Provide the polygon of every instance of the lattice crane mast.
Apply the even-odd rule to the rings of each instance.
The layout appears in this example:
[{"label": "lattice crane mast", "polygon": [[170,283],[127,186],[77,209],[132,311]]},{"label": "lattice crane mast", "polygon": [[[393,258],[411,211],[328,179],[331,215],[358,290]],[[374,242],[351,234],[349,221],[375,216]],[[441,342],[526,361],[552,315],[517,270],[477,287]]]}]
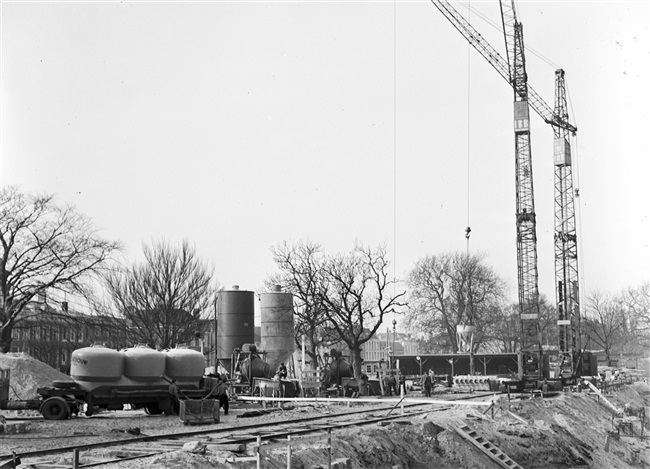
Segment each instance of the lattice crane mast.
[{"label": "lattice crane mast", "polygon": [[526,73],[523,34],[523,27],[517,19],[513,1],[508,2],[501,0],[500,4],[508,61],[504,59],[446,0],[431,0],[434,5],[466,39],[510,85],[514,91],[514,122],[516,165],[516,217],[517,239],[518,283],[519,315],[521,326],[521,349],[523,357],[522,378],[526,381],[533,381],[542,378],[542,356],[539,320],[539,301],[537,259],[537,245],[530,139],[529,106],[548,123],[564,132],[573,132],[578,131],[564,116],[554,112],[532,88],[528,86]]},{"label": "lattice crane mast", "polygon": [[534,199],[532,157],[531,153],[527,74],[526,70],[522,24],[517,20],[514,4],[500,1],[500,5],[507,53],[510,82],[514,92],[514,123],[516,174],[516,211],[519,311],[521,327],[521,350],[523,357],[523,378],[527,381],[536,381],[542,378],[542,359],[541,334],[539,320],[539,302],[537,256],[536,217]]},{"label": "lattice crane mast", "polygon": [[[569,141],[569,129],[554,125],[555,207],[555,232],[554,241],[556,284],[556,300],[558,317],[559,361],[560,374],[562,378],[571,378],[577,375],[580,362],[580,312],[577,237],[575,220],[571,149]],[[568,122],[568,116],[564,69],[556,70],[555,95],[555,112],[564,122]]]}]

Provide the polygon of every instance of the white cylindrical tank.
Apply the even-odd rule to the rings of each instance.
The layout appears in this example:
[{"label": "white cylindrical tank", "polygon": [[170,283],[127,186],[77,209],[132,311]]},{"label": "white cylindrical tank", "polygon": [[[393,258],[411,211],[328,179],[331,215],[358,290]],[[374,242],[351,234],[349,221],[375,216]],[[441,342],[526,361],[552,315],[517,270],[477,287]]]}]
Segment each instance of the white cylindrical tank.
[{"label": "white cylindrical tank", "polygon": [[195,350],[183,348],[176,348],[162,352],[165,356],[165,373],[168,378],[172,379],[176,379],[180,382],[198,382],[204,374],[205,368],[205,356],[200,352]]},{"label": "white cylindrical tank", "polygon": [[280,286],[276,285],[272,291],[260,294],[261,310],[261,347],[266,353],[266,360],[272,370],[275,370],[280,363],[287,365],[294,351],[295,347],[293,313],[293,294],[286,292],[282,292]]},{"label": "white cylindrical tank", "polygon": [[121,351],[124,356],[124,375],[129,378],[135,381],[148,382],[160,381],[165,372],[165,355],[161,352],[157,351],[146,346],[135,346]]},{"label": "white cylindrical tank", "polygon": [[72,352],[70,374],[73,379],[78,382],[93,382],[102,383],[119,380],[123,374],[124,366],[124,356],[116,350],[101,346],[92,346],[79,349]]}]

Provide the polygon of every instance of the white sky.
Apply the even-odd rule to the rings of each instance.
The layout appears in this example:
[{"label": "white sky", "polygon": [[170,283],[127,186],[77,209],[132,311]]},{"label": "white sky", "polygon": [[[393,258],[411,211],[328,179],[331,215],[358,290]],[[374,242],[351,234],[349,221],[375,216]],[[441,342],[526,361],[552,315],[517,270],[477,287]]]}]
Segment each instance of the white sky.
[{"label": "white sky", "polygon": [[[397,277],[402,277],[424,255],[465,249],[464,227],[472,226],[470,251],[485,253],[490,264],[512,284],[512,299],[516,299],[514,143],[511,88],[427,0],[412,1],[260,2],[2,2],[1,167],[3,185],[20,185],[25,191],[53,193],[93,218],[105,237],[124,241],[129,258],[140,257],[142,243],[164,238],[172,242],[188,239],[213,264],[220,284],[256,291],[275,269],[269,248],[285,240],[309,239],[322,244],[326,253],[349,251],[356,239],[373,246],[385,243]],[[555,67],[566,69],[572,120],[580,130],[572,143],[577,175],[580,264],[583,292],[598,289],[613,292],[650,278],[648,161],[649,1],[518,1],[527,46],[554,63],[552,67],[528,51],[529,84],[553,107]],[[554,302],[552,129],[532,113],[532,133],[540,292]],[[472,11],[469,21],[505,56],[500,32]],[[498,1],[471,2],[473,8],[500,25]],[[467,5],[453,3],[467,17]]]}]

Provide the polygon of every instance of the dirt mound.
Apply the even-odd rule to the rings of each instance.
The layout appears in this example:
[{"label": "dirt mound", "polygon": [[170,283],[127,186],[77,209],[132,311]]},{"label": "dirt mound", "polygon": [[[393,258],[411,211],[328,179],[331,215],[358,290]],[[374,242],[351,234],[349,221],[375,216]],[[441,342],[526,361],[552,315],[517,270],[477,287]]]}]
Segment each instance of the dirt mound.
[{"label": "dirt mound", "polygon": [[[385,426],[380,425],[336,431],[332,435],[333,457],[348,459],[352,469],[389,469],[396,468],[425,469],[433,467],[444,469],[489,469],[499,466],[456,432],[455,428],[466,424],[485,440],[495,445],[520,465],[528,469],[564,469],[572,467],[589,467],[595,469],[616,469],[650,468],[650,442],[623,432],[617,437],[612,437],[613,423],[611,413],[591,393],[565,393],[555,397],[514,399],[511,403],[504,397],[497,403],[494,413],[459,407],[407,417]],[[150,469],[174,467],[187,467],[195,469],[235,467],[224,459],[230,455],[212,451],[209,446],[203,455],[192,455],[179,451],[146,460],[125,462],[106,466],[111,468]],[[296,440],[292,455],[292,469],[304,469],[327,466],[326,448],[312,443],[302,445]],[[645,384],[625,386],[620,398],[637,402],[637,393],[643,395],[646,390]],[[267,462],[272,467],[285,467],[286,451],[272,449]]]},{"label": "dirt mound", "polygon": [[51,386],[53,380],[69,380],[70,378],[66,375],[44,363],[39,361],[24,353],[10,353],[6,354],[0,354],[0,369],[10,369],[10,386],[9,399],[14,400],[31,399],[39,396],[36,391],[38,387]]},{"label": "dirt mound", "polygon": [[622,408],[626,405],[631,405],[635,407],[650,407],[650,386],[646,383],[642,381],[639,381],[632,384],[633,385],[624,386],[613,394],[606,396],[615,404]]}]

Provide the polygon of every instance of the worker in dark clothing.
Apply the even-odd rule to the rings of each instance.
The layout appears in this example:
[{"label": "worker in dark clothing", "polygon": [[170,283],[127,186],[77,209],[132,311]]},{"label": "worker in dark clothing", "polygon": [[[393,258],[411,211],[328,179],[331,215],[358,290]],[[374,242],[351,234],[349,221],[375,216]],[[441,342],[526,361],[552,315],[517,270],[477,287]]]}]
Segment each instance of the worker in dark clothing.
[{"label": "worker in dark clothing", "polygon": [[210,373],[205,380],[205,388],[207,392],[206,398],[217,399],[219,400],[219,407],[224,409],[224,414],[228,416],[229,404],[227,390],[228,384],[228,380],[225,375]]},{"label": "worker in dark clothing", "polygon": [[431,397],[432,383],[431,373],[427,373],[423,376],[423,380],[424,396],[427,397]]},{"label": "worker in dark clothing", "polygon": [[228,385],[228,381],[225,377],[221,377],[218,382],[215,392],[216,396],[219,400],[219,406],[224,409],[224,415],[228,415],[229,409],[229,402],[227,390]]},{"label": "worker in dark clothing", "polygon": [[168,391],[170,395],[171,401],[171,410],[175,413],[179,413],[180,401],[180,394],[179,389],[176,383],[176,379],[172,379],[169,386]]},{"label": "worker in dark clothing", "polygon": [[286,379],[287,377],[287,369],[284,363],[280,363],[280,364],[277,371],[278,374],[280,379]]},{"label": "worker in dark clothing", "polygon": [[391,372],[386,381],[388,393],[389,397],[393,395],[393,391],[394,392],[396,396],[398,394],[397,387],[397,382],[393,372]]},{"label": "worker in dark clothing", "polygon": [[403,391],[403,395],[407,394],[405,377],[400,370],[398,379],[399,385],[399,389],[401,394]]}]

